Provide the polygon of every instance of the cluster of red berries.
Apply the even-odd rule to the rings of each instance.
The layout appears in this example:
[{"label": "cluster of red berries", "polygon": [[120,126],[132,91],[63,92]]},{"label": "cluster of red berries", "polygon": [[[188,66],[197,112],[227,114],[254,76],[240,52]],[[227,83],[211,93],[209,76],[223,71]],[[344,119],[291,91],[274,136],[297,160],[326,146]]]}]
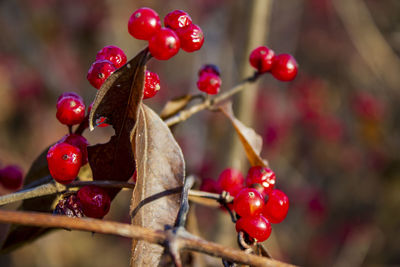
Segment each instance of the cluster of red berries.
[{"label": "cluster of red berries", "polygon": [[[119,68],[123,66],[127,62],[127,58],[123,50],[116,46],[106,46],[99,51],[96,56],[95,62],[91,66],[87,74],[87,78],[91,85],[98,90],[111,74]],[[153,97],[160,89],[160,81],[159,76],[155,73],[146,70],[145,82],[144,89],[144,99]]]},{"label": "cluster of red berries", "polygon": [[214,95],[218,93],[220,89],[221,84],[220,73],[219,68],[215,65],[211,64],[207,64],[202,66],[198,73],[199,78],[197,82],[197,86],[199,90],[204,92],[208,94]]},{"label": "cluster of red berries", "polygon": [[22,186],[24,177],[21,168],[15,165],[8,165],[3,168],[0,168],[0,184],[5,188],[9,190],[16,190],[20,188]]},{"label": "cluster of red berries", "polygon": [[200,49],[204,41],[204,36],[200,27],[192,23],[192,19],[185,11],[179,10],[175,10],[167,14],[164,19],[164,27],[161,27],[161,21],[159,15],[152,9],[145,7],[136,10],[131,16],[128,23],[128,32],[135,38],[148,41],[149,50],[153,57],[160,60],[167,60],[169,59],[178,53],[180,48],[187,52],[193,52]]},{"label": "cluster of red berries", "polygon": [[92,185],[88,185],[83,187],[76,193],[68,195],[66,197],[59,201],[54,211],[55,214],[65,215],[69,217],[83,217],[83,215],[94,218],[103,218],[108,212],[110,208],[111,199],[105,190],[100,187]]},{"label": "cluster of red berries", "polygon": [[287,214],[289,206],[289,200],[285,193],[275,188],[276,180],[276,175],[271,169],[260,166],[254,166],[249,169],[246,180],[240,171],[232,168],[225,169],[220,175],[216,184],[216,189],[220,192],[225,191],[234,197],[233,204],[229,204],[228,207],[234,210],[237,216],[236,228],[237,232],[243,231],[252,239],[261,242],[267,240],[271,233],[271,223],[279,223],[283,221]]},{"label": "cluster of red berries", "polygon": [[260,73],[264,73],[269,72],[277,79],[281,81],[289,81],[293,80],[296,76],[298,71],[298,65],[296,61],[292,55],[288,54],[283,54],[275,55],[274,51],[265,46],[260,46],[253,50],[250,55],[249,60],[251,65]]}]

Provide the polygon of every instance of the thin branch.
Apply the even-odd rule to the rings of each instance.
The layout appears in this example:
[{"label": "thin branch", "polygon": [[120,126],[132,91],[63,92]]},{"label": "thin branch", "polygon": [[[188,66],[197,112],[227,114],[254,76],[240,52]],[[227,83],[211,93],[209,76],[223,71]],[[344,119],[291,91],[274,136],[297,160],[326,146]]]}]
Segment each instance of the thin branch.
[{"label": "thin branch", "polygon": [[[148,229],[143,227],[120,223],[96,219],[82,218],[71,218],[64,216],[43,214],[43,213],[24,212],[0,210],[0,222],[37,226],[44,227],[61,228],[116,235],[129,238],[144,240],[148,242],[158,244],[164,246],[168,237],[167,232]],[[202,239],[186,232],[175,237],[182,243],[182,249],[204,253],[212,256],[219,257],[232,261],[253,266],[279,266],[277,267],[294,266],[282,262],[246,253],[237,249],[230,248],[211,242]]]},{"label": "thin branch", "polygon": [[[129,182],[107,181],[77,181],[72,183],[65,186],[58,183],[51,182],[31,188],[22,190],[20,191],[2,196],[0,196],[0,206],[31,198],[40,197],[48,195],[65,193],[68,189],[72,188],[81,187],[88,185],[95,185],[103,187],[116,188],[128,188],[132,189],[135,187],[135,183]],[[221,205],[217,202],[222,198],[219,194],[211,193],[203,191],[193,190],[189,190],[189,200],[194,203],[212,207],[218,207]]]},{"label": "thin branch", "polygon": [[217,104],[227,99],[232,96],[241,91],[245,88],[245,85],[249,83],[253,83],[259,78],[261,74],[256,72],[253,76],[247,78],[240,82],[240,83],[224,93],[212,99],[206,98],[201,103],[194,105],[187,109],[181,111],[175,115],[163,121],[170,127],[178,123],[182,122],[186,120],[196,113],[205,109],[214,107]]}]

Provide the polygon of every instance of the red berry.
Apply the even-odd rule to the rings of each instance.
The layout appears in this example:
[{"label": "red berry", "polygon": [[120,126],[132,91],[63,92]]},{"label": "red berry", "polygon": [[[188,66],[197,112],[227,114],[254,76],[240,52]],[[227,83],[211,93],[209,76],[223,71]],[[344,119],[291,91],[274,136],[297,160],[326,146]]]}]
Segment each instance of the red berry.
[{"label": "red berry", "polygon": [[204,74],[200,76],[198,81],[197,82],[197,86],[199,90],[205,92],[205,93],[213,95],[218,93],[220,89],[221,83],[222,82],[219,76],[213,73],[204,73]]},{"label": "red berry", "polygon": [[106,46],[99,51],[96,56],[96,61],[99,60],[107,60],[113,63],[116,68],[120,68],[121,67],[127,62],[127,58],[123,50],[116,46]]},{"label": "red berry", "polygon": [[260,193],[264,196],[268,194],[274,189],[276,181],[276,175],[271,169],[260,166],[254,166],[249,169],[246,179],[246,185],[249,187],[255,184],[258,184],[262,186],[259,189]]},{"label": "red berry", "polygon": [[149,41],[149,50],[152,55],[157,59],[162,60],[167,60],[177,54],[179,50],[180,46],[180,42],[179,38],[176,33],[172,30],[167,28],[161,28]]},{"label": "red berry", "polygon": [[266,240],[267,240],[271,233],[272,229],[270,223],[266,218],[261,215],[256,215],[258,216],[245,217],[241,217],[236,223],[236,231],[238,232],[242,231],[246,233],[252,238],[257,240],[257,242],[262,242]]},{"label": "red berry", "polygon": [[209,178],[204,178],[206,179],[202,179],[202,184],[201,182],[200,190],[203,191],[213,193],[220,193],[221,190],[219,189],[218,182],[216,180]]},{"label": "red berry", "polygon": [[250,55],[249,59],[250,63],[258,72],[263,73],[264,73],[271,70],[274,61],[275,55],[274,51],[265,46],[260,46],[253,50]]},{"label": "red berry", "polygon": [[219,175],[218,184],[218,186],[221,190],[229,192],[231,196],[236,196],[239,191],[243,188],[244,178],[240,171],[232,168],[227,168]]},{"label": "red berry", "polygon": [[65,97],[61,98],[59,102],[57,102],[57,111],[56,116],[59,121],[63,124],[68,125],[73,125],[81,123],[84,120],[85,116],[85,110],[86,108],[82,100],[76,98],[72,96],[67,96],[69,97]]},{"label": "red berry", "polygon": [[75,179],[79,172],[81,165],[81,161],[82,156],[80,150],[76,147],[66,143],[57,143],[48,150],[47,157],[48,166],[51,176],[58,182],[63,184],[67,184],[71,182]]},{"label": "red berry", "polygon": [[179,10],[174,10],[166,15],[164,19],[164,26],[172,29],[175,30],[186,27],[192,24],[192,20],[190,16],[185,11]]},{"label": "red berry", "polygon": [[87,78],[91,85],[95,87],[97,89],[99,89],[104,82],[116,69],[113,63],[107,60],[96,60],[91,66],[88,72],[87,77]]},{"label": "red berry", "polygon": [[81,135],[73,134],[68,134],[61,138],[61,140],[57,142],[59,143],[63,143],[63,142],[74,146],[76,147],[80,150],[82,157],[82,166],[86,164],[88,161],[88,156],[87,147],[89,144],[86,138]]},{"label": "red berry", "polygon": [[78,199],[80,203],[84,214],[89,217],[96,218],[101,218],[105,216],[108,212],[110,208],[110,202],[111,202],[110,198],[105,190],[97,186],[89,185],[90,186],[85,186],[80,189],[77,194]]},{"label": "red berry", "polygon": [[184,51],[189,52],[193,52],[199,50],[202,46],[204,42],[204,35],[200,27],[194,24],[192,24],[186,27],[175,30],[178,35],[181,43],[181,47]]},{"label": "red berry", "polygon": [[213,64],[206,64],[202,66],[198,73],[199,78],[200,77],[205,73],[213,73],[218,76],[220,76],[220,72],[219,67]]},{"label": "red berry", "polygon": [[264,205],[264,198],[256,189],[248,188],[244,188],[235,196],[233,204],[234,204],[234,209],[237,214],[242,217],[247,217],[257,215],[261,213],[263,209]]},{"label": "red berry", "polygon": [[282,222],[285,218],[287,214],[289,206],[289,200],[285,193],[279,190],[275,189],[270,193],[269,198],[268,200],[264,206],[262,213],[271,223],[278,223]]},{"label": "red berry", "polygon": [[154,97],[160,89],[160,80],[158,75],[157,74],[146,70],[145,79],[144,89],[143,94],[143,99]]},{"label": "red berry", "polygon": [[298,71],[298,65],[294,57],[289,54],[281,54],[277,56],[276,56],[271,70],[271,74],[277,79],[281,81],[289,81],[293,80],[296,76]]},{"label": "red berry", "polygon": [[81,96],[74,92],[66,92],[62,94],[61,94],[57,100],[57,110],[59,106],[59,102],[60,102],[62,98],[68,97],[72,97],[79,100],[83,102],[83,98]]},{"label": "red berry", "polygon": [[11,190],[15,190],[21,187],[23,183],[23,173],[21,169],[18,166],[14,165],[9,165],[0,170],[0,182],[3,186],[5,188]]},{"label": "red berry", "polygon": [[140,8],[135,11],[131,16],[128,23],[128,30],[131,35],[135,38],[142,40],[149,40],[161,27],[161,23],[159,15],[152,9],[144,7],[145,8]]}]

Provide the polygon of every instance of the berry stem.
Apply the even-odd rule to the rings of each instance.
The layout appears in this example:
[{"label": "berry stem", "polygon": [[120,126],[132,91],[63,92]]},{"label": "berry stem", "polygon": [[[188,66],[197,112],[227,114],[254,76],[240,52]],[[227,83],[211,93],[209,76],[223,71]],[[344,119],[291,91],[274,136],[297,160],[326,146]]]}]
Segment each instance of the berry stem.
[{"label": "berry stem", "polygon": [[72,134],[72,125],[68,125],[68,130],[69,134]]},{"label": "berry stem", "polygon": [[222,94],[212,99],[208,98],[204,98],[203,101],[186,109],[181,110],[180,112],[173,116],[163,121],[170,127],[186,120],[198,112],[207,109],[211,109],[215,107],[219,103],[223,101],[240,92],[244,89],[246,84],[253,83],[260,77],[260,73],[256,72],[253,75],[243,80],[229,90]]}]

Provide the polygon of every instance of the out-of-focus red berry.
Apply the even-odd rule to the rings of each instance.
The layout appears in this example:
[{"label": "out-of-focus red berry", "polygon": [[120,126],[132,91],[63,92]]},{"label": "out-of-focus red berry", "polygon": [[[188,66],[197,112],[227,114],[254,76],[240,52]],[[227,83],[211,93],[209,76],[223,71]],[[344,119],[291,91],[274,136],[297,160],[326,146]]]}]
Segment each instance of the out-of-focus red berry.
[{"label": "out-of-focus red berry", "polygon": [[218,76],[220,76],[220,72],[219,67],[213,64],[204,64],[200,69],[198,73],[199,78],[200,77],[205,73],[213,73]]},{"label": "out-of-focus red berry", "polygon": [[15,165],[8,165],[0,170],[0,182],[3,186],[5,188],[11,190],[16,190],[20,188],[22,186],[24,177],[21,168]]},{"label": "out-of-focus red berry", "polygon": [[218,181],[218,186],[221,190],[229,192],[231,196],[236,196],[239,191],[243,188],[244,184],[244,178],[241,172],[240,171],[233,168],[228,168],[221,172],[219,176]]}]

